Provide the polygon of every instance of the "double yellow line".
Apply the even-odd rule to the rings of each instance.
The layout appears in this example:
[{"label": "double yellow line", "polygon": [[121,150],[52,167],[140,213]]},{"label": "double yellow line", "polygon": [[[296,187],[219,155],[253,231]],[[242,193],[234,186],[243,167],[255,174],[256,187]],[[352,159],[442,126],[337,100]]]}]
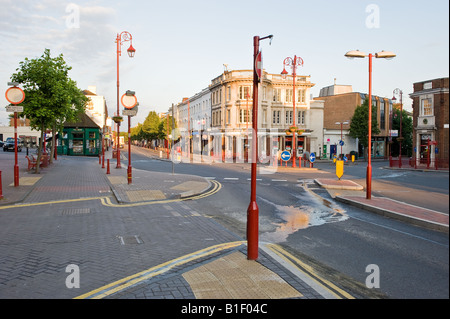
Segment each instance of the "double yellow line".
[{"label": "double yellow line", "polygon": [[337,299],[356,299],[352,295],[317,274],[312,267],[306,264],[285,250],[281,246],[274,244],[265,244],[269,249],[285,261],[292,266],[296,268],[323,289],[327,291]]},{"label": "double yellow line", "polygon": [[183,198],[160,200],[148,201],[126,204],[114,204],[109,197],[104,196],[100,197],[94,197],[74,199],[52,201],[32,203],[21,204],[0,206],[0,210],[15,208],[27,207],[56,204],[86,201],[95,200],[100,200],[102,205],[109,207],[131,207],[147,205],[159,204],[175,202],[183,201],[188,200],[194,200],[204,198],[212,195],[218,192],[222,187],[220,183],[214,180],[210,180],[214,187],[212,189],[204,193],[197,195],[189,197]]},{"label": "double yellow line", "polygon": [[175,267],[180,266],[194,260],[208,256],[217,252],[238,247],[246,243],[243,241],[235,241],[237,242],[232,242],[215,245],[172,260],[130,276],[124,278],[84,294],[77,297],[74,299],[101,299],[140,283],[144,281],[165,273]]}]

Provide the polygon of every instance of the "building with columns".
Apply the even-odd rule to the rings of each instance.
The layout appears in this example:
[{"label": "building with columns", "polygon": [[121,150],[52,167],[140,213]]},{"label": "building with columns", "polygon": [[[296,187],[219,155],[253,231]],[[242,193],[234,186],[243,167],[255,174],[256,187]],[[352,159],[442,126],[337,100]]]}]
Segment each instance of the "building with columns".
[{"label": "building with columns", "polygon": [[[186,129],[186,123],[190,123],[191,137],[195,139],[196,129],[204,142],[202,147],[209,143],[209,150],[208,155],[217,155],[219,151],[223,160],[228,161],[238,160],[247,161],[251,142],[253,91],[253,70],[227,70],[212,80],[208,88],[177,105],[175,116],[180,130]],[[288,129],[295,124],[299,131],[296,135],[297,145],[297,156],[301,156],[305,152],[314,152],[318,155],[322,150],[323,133],[323,101],[310,99],[310,88],[315,85],[310,81],[310,76],[303,76],[297,75],[294,95],[293,88],[293,81],[292,74],[285,79],[279,74],[269,74],[264,70],[259,88],[258,129],[258,146],[259,158],[265,158],[284,150],[292,150],[292,134],[287,134]],[[293,109],[293,99],[295,94],[295,115]],[[210,111],[210,117],[206,116]]]}]

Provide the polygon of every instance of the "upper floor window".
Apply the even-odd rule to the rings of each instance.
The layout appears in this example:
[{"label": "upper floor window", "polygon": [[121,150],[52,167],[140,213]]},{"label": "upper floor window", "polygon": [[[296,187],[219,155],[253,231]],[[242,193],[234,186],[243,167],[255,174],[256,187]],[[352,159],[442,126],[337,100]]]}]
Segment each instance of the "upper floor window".
[{"label": "upper floor window", "polygon": [[276,102],[280,102],[281,100],[281,89],[275,89],[277,88],[273,89],[273,101]]},{"label": "upper floor window", "polygon": [[292,103],[293,95],[293,90],[291,89],[286,89],[286,97],[285,101],[288,102]]},{"label": "upper floor window", "polygon": [[247,99],[251,99],[251,87],[249,86],[240,86],[239,89],[239,99],[243,100]]},{"label": "upper floor window", "polygon": [[432,100],[431,98],[426,98],[421,100],[421,115],[424,116],[429,116],[433,115]]}]

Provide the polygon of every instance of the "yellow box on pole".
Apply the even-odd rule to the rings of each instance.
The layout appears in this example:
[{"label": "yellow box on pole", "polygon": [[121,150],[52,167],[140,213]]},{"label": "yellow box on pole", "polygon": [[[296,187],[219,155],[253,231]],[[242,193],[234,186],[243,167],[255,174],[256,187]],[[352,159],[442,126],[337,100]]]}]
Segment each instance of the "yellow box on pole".
[{"label": "yellow box on pole", "polygon": [[338,177],[339,181],[343,175],[344,171],[344,161],[342,160],[337,160],[336,163],[336,176]]},{"label": "yellow box on pole", "polygon": [[352,164],[355,160],[355,155],[352,155]]}]

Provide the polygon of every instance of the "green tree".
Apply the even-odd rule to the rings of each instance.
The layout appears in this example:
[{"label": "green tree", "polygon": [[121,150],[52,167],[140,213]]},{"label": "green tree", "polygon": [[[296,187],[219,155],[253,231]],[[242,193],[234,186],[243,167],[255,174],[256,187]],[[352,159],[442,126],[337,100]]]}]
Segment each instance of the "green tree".
[{"label": "green tree", "polygon": [[[402,155],[407,155],[408,157],[412,156],[413,140],[413,123],[412,118],[408,116],[408,114],[404,109],[401,113],[400,109],[395,108],[393,109],[392,126],[392,130],[398,130],[400,138],[400,112],[402,115],[402,134],[403,139],[402,144]],[[399,143],[398,138],[394,138],[392,146],[392,156],[399,156]]]},{"label": "green tree", "polygon": [[[368,149],[368,130],[369,108],[368,99],[366,99],[362,105],[358,105],[351,120],[350,126],[349,135],[354,138],[358,138],[359,142],[364,146],[365,154]],[[380,133],[376,117],[376,112],[372,111],[372,135],[376,135]],[[366,157],[366,154],[363,155]]]},{"label": "green tree", "polygon": [[145,134],[146,139],[151,140],[159,139],[160,137],[160,121],[159,117],[155,111],[150,111],[143,123],[142,128],[142,129]]},{"label": "green tree", "polygon": [[69,78],[68,73],[71,69],[64,60],[62,54],[54,58],[50,57],[50,49],[45,49],[44,54],[39,58],[31,59],[25,58],[25,60],[19,63],[20,67],[16,69],[16,73],[11,76],[12,81],[20,83],[23,87],[26,96],[23,104],[24,110],[21,115],[27,117],[30,121],[31,127],[41,131],[41,136],[35,173],[39,173],[39,165],[42,154],[44,136],[44,132],[48,129],[54,129],[55,134],[57,127],[62,125],[66,121],[74,120],[80,112],[84,112],[88,99],[76,86],[76,82]]}]

